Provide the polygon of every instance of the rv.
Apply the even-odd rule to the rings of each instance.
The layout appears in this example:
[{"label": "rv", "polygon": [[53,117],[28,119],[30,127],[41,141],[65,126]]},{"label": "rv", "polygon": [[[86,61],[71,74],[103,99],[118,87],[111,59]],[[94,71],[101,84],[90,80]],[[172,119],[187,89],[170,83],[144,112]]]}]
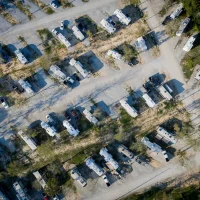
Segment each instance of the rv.
[{"label": "rv", "polygon": [[22,88],[29,94],[31,94],[35,92],[33,91],[31,86],[29,82],[22,79],[21,79],[18,81]]},{"label": "rv", "polygon": [[58,39],[68,48],[72,45],[71,44],[66,38],[63,34],[59,33],[60,34],[57,34]]},{"label": "rv", "polygon": [[44,189],[46,186],[47,185],[45,181],[42,177],[40,173],[38,172],[40,171],[35,171],[37,172],[33,172],[33,174],[39,183],[42,187]]},{"label": "rv", "polygon": [[167,90],[161,85],[157,87],[156,88],[162,97],[168,100],[171,100],[173,98]]},{"label": "rv", "polygon": [[147,93],[144,93],[146,94],[142,94],[144,95],[142,96],[148,106],[151,108],[155,107],[156,104],[155,103]]},{"label": "rv", "polygon": [[116,31],[116,28],[110,23],[104,19],[100,22],[100,23],[108,33],[112,34],[113,33]]},{"label": "rv", "polygon": [[162,150],[160,146],[155,143],[150,142],[148,138],[147,137],[143,137],[141,141],[141,142],[151,150],[157,153],[161,152]]},{"label": "rv", "polygon": [[88,158],[85,162],[88,167],[95,172],[98,176],[102,176],[104,172],[103,172],[102,168],[97,165],[94,160],[90,157],[91,158]]},{"label": "rv", "polygon": [[80,173],[77,168],[73,168],[70,172],[71,177],[75,180],[83,187],[85,187],[87,184],[86,180],[84,179]]},{"label": "rv", "polygon": [[28,60],[26,58],[19,49],[15,50],[14,52],[18,59],[22,64],[24,64],[28,63]]},{"label": "rv", "polygon": [[120,153],[121,153],[130,159],[132,159],[134,156],[134,154],[128,150],[128,148],[121,144],[117,147],[117,151]]},{"label": "rv", "polygon": [[136,109],[132,107],[124,100],[120,100],[120,103],[122,106],[127,112],[130,116],[135,118],[136,117],[138,116]]},{"label": "rv", "polygon": [[184,51],[188,52],[192,49],[193,45],[194,42],[196,38],[193,36],[191,36],[183,48]]},{"label": "rv", "polygon": [[114,13],[122,24],[127,25],[129,25],[130,21],[131,23],[131,18],[126,16],[121,10],[118,9],[114,11]]},{"label": "rv", "polygon": [[88,120],[89,121],[95,125],[99,122],[98,121],[86,108],[83,112],[83,113]]},{"label": "rv", "polygon": [[79,130],[74,128],[67,120],[64,120],[63,123],[63,125],[67,130],[69,134],[75,137],[79,134],[80,131]]},{"label": "rv", "polygon": [[84,36],[78,28],[77,26],[74,26],[72,27],[73,33],[77,39],[81,40],[80,41],[84,40],[85,37]]},{"label": "rv", "polygon": [[117,60],[121,60],[122,59],[122,55],[117,52],[118,51],[113,50],[109,50],[107,53],[107,55],[112,57],[113,58]]},{"label": "rv", "polygon": [[178,8],[170,15],[170,17],[172,20],[179,16],[182,11],[183,5],[181,4],[183,3],[179,4]]},{"label": "rv", "polygon": [[16,191],[17,195],[16,195],[18,200],[29,200],[29,198],[26,193],[26,189],[24,187],[21,182],[15,182],[13,185],[14,190]]},{"label": "rv", "polygon": [[57,131],[56,133],[56,130],[54,126],[51,126],[47,123],[43,121],[41,123],[41,127],[45,129],[48,134],[52,137],[56,135]]},{"label": "rv", "polygon": [[190,22],[190,18],[185,18],[181,23],[181,24],[178,31],[176,33],[177,36],[181,36],[181,35],[189,23]]},{"label": "rv", "polygon": [[136,42],[136,48],[140,49],[142,51],[146,51],[147,49],[147,47],[145,41],[142,36],[138,38]]}]

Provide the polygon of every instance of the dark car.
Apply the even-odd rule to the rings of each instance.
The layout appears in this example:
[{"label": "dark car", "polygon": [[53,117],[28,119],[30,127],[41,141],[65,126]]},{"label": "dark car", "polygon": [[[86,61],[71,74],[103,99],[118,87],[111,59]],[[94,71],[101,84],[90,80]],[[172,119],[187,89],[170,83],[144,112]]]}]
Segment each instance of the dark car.
[{"label": "dark car", "polygon": [[69,114],[65,111],[64,116],[66,117],[67,121],[70,121],[71,119]]},{"label": "dark car", "polygon": [[24,91],[24,89],[17,86],[18,85],[13,85],[12,87],[14,91],[15,91],[19,94],[23,93]]},{"label": "dark car", "polygon": [[158,76],[153,76],[149,78],[149,81],[153,83],[155,87],[156,86],[157,86],[161,84],[161,82],[162,82]]},{"label": "dark car", "polygon": [[80,81],[80,77],[75,73],[74,72],[73,76],[75,80]]},{"label": "dark car", "polygon": [[78,114],[77,113],[73,108],[70,112],[73,117],[78,120],[79,118]]}]

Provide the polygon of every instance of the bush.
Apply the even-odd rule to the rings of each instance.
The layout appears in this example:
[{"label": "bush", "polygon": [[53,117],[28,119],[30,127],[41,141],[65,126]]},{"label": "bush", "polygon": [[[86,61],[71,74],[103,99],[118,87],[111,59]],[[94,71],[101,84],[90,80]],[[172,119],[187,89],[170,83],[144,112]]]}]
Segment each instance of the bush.
[{"label": "bush", "polygon": [[48,7],[44,9],[45,13],[49,15],[53,14],[54,12],[54,10],[52,8]]}]

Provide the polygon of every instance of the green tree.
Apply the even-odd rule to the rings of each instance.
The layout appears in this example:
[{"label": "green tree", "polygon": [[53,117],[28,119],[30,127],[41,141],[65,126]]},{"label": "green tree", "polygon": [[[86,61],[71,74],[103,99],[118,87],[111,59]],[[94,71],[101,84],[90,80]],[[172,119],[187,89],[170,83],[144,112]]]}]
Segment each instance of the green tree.
[{"label": "green tree", "polygon": [[9,163],[7,167],[7,171],[10,176],[16,176],[20,174],[25,170],[28,168],[21,162],[19,161],[14,161],[10,163]]},{"label": "green tree", "polygon": [[55,178],[50,178],[47,182],[47,186],[44,188],[46,189],[44,189],[47,194],[47,195],[52,196],[56,194],[60,193],[60,188],[58,180]]}]

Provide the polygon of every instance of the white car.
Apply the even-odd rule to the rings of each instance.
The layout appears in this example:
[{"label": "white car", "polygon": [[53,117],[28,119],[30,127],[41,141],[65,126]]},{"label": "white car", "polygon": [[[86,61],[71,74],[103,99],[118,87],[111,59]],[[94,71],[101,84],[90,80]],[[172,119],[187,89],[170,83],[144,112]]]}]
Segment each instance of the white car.
[{"label": "white car", "polygon": [[103,175],[102,177],[108,188],[110,185],[110,183],[106,175]]},{"label": "white car", "polygon": [[5,107],[4,108],[8,109],[9,107],[8,103],[2,96],[0,100],[1,104]]},{"label": "white car", "polygon": [[166,151],[162,151],[162,155],[163,154],[166,161],[167,163],[169,160],[169,158]]},{"label": "white car", "polygon": [[72,85],[74,82],[74,81],[71,77],[67,77],[67,81],[71,83]]},{"label": "white car", "polygon": [[58,8],[58,6],[55,1],[53,1],[49,4],[54,8]]},{"label": "white car", "polygon": [[46,118],[48,121],[49,122],[53,122],[54,121],[50,115],[47,115]]},{"label": "white car", "polygon": [[53,34],[58,35],[58,31],[55,30],[57,29],[52,29],[52,33],[55,33]]},{"label": "white car", "polygon": [[64,30],[64,21],[61,22],[60,30]]},{"label": "white car", "polygon": [[54,195],[53,198],[53,200],[59,200],[58,196],[56,195]]}]

